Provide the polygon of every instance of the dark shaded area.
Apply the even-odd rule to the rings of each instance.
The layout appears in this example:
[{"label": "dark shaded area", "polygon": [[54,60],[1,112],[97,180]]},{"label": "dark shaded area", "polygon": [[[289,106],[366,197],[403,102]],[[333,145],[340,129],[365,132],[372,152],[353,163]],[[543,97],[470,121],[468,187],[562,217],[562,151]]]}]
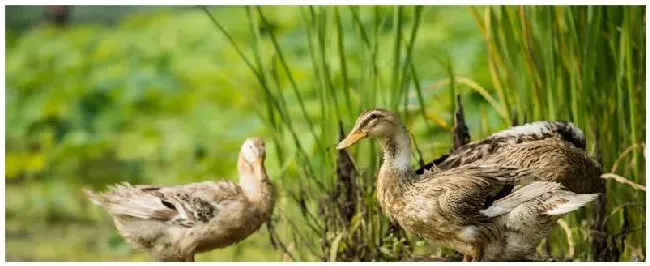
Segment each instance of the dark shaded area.
[{"label": "dark shaded area", "polygon": [[[335,193],[335,197],[339,199],[340,203],[339,210],[344,219],[343,221],[346,226],[348,226],[355,212],[355,206],[354,191],[356,190],[353,179],[357,176],[356,169],[352,160],[346,149],[342,149],[337,152],[336,170],[338,179],[337,187]],[[344,133],[342,122],[339,120],[339,141],[342,141],[345,137],[345,131]]]},{"label": "dark shaded area", "polygon": [[441,155],[439,158],[435,159],[431,162],[415,170],[416,174],[420,175],[424,173],[425,171],[429,170],[435,166],[440,164],[444,162],[449,156],[449,154],[443,154],[445,155]]},{"label": "dark shaded area", "polygon": [[[557,131],[561,136],[562,139],[573,144],[574,146],[579,148],[583,150],[586,150],[586,140],[582,139],[575,138],[571,130],[569,130],[570,125],[569,122],[564,121],[560,121],[564,127],[557,130]],[[601,163],[602,166],[602,162],[598,162]]]},{"label": "dark shaded area", "polygon": [[[607,215],[606,207],[607,203],[606,191],[604,190],[595,201],[592,215],[593,219],[593,223],[591,232],[593,257],[594,261],[610,261],[606,253],[607,243],[608,229],[605,222]],[[600,151],[600,142],[596,134],[595,146],[596,154],[596,160],[602,165],[602,154]]]},{"label": "dark shaded area", "polygon": [[60,27],[66,26],[69,22],[72,8],[71,6],[57,5],[51,6],[45,6],[45,19],[48,23],[53,24]]},{"label": "dark shaded area", "polygon": [[460,95],[456,95],[457,104],[455,113],[454,118],[453,139],[453,146],[451,152],[452,152],[471,141],[471,137],[465,120],[461,97]]},{"label": "dark shaded area", "polygon": [[5,7],[5,29],[18,32],[21,32],[42,23],[43,21],[53,23],[57,25],[80,24],[88,24],[111,25],[117,24],[125,17],[133,13],[150,12],[162,9],[175,10],[181,10],[191,8],[195,8],[190,6],[176,6],[172,7],[164,6],[87,6],[83,5],[67,6],[60,5],[46,6],[33,6],[11,5]]},{"label": "dark shaded area", "polygon": [[511,193],[514,188],[514,185],[506,185],[502,187],[502,188],[496,195],[492,196],[488,196],[484,202],[483,208],[486,209],[490,206],[491,206],[493,202],[500,199],[505,197],[506,196]]}]

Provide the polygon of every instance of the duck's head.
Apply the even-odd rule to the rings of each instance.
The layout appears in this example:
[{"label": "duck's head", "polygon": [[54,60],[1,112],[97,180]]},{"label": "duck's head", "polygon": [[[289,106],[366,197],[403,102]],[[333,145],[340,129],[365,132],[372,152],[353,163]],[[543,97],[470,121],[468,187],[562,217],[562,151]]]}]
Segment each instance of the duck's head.
[{"label": "duck's head", "polygon": [[241,147],[237,166],[240,177],[255,177],[255,180],[261,180],[266,178],[266,172],[264,167],[264,163],[266,154],[265,144],[263,140],[257,137],[253,137],[245,140]]},{"label": "duck's head", "polygon": [[253,138],[249,138],[242,144],[240,153],[245,162],[251,165],[262,163],[264,162],[266,153],[265,142],[261,138],[255,137],[251,137]]},{"label": "duck's head", "polygon": [[354,127],[348,135],[335,147],[339,150],[346,148],[353,145],[359,141],[365,138],[385,139],[395,135],[396,131],[402,127],[400,119],[393,113],[384,109],[377,108],[361,113],[358,117]]}]

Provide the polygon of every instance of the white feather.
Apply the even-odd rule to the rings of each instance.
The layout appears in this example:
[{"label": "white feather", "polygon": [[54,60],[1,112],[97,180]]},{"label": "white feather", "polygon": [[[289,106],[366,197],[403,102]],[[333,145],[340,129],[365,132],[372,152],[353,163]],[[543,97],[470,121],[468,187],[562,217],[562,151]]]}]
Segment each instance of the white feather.
[{"label": "white feather", "polygon": [[459,234],[458,232],[458,237],[466,241],[474,241],[478,232],[478,231],[475,226],[466,226]]},{"label": "white feather", "polygon": [[538,121],[520,126],[516,126],[493,134],[492,136],[497,137],[504,137],[521,135],[536,134],[548,133],[550,130],[547,122],[542,121]]},{"label": "white feather", "polygon": [[408,154],[404,153],[400,153],[395,159],[394,157],[394,167],[401,170],[405,170],[411,168],[410,153]]},{"label": "white feather", "polygon": [[491,217],[499,216],[512,210],[511,208],[506,208],[499,206],[495,206],[493,205],[488,208],[489,209],[482,210],[479,212],[486,216]]},{"label": "white feather", "polygon": [[575,210],[596,199],[599,194],[577,194],[569,197],[567,202],[561,204],[546,212],[546,214],[551,215],[562,215],[570,212]]},{"label": "white feather", "polygon": [[523,203],[539,196],[545,193],[553,191],[561,188],[560,184],[556,182],[540,181],[536,181],[534,182],[514,191],[506,197],[496,201],[488,208],[479,212],[491,218],[497,216],[502,215],[510,211],[519,205]]}]

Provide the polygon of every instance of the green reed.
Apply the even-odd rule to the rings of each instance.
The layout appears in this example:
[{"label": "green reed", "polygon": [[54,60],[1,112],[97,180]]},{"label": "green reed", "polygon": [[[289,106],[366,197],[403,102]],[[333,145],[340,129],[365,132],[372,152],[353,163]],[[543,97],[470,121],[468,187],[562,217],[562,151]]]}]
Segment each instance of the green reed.
[{"label": "green reed", "polygon": [[[604,173],[611,172],[638,184],[645,184],[645,159],[642,155],[645,131],[645,8],[632,6],[622,7],[604,7],[542,6],[536,7],[502,7],[470,8],[484,37],[488,50],[488,61],[493,85],[499,97],[500,104],[512,115],[529,120],[568,120],[584,130],[590,145],[597,144],[599,149],[592,154],[602,156]],[[606,213],[611,216],[607,222],[610,248],[615,248],[614,243],[624,237],[625,247],[616,247],[622,253],[621,260],[629,260],[638,253],[645,255],[645,218],[643,205],[632,204],[645,201],[645,192],[608,180]],[[572,230],[578,231],[583,221],[592,222],[584,212],[568,216]],[[560,238],[548,241],[559,245],[552,248],[555,255],[566,249],[564,235],[553,235]],[[575,245],[588,249],[592,233],[582,232]],[[621,208],[634,215],[629,216],[630,229],[622,235],[625,216]],[[595,259],[587,252],[578,255],[580,259]]]},{"label": "green reed", "polygon": [[[339,123],[347,133],[361,111],[374,107],[385,107],[397,112],[413,133],[433,133],[431,122],[449,131],[455,107],[455,96],[463,89],[479,93],[496,113],[501,124],[496,127],[488,121],[488,109],[480,106],[481,136],[510,126],[513,120],[569,120],[584,130],[592,153],[596,142],[605,172],[612,172],[638,184],[644,184],[643,143],[645,132],[645,9],[641,7],[474,7],[467,9],[474,17],[486,44],[491,84],[480,84],[468,78],[455,76],[451,58],[436,54],[433,61],[446,71],[447,77],[425,88],[421,75],[428,69],[419,69],[416,63],[420,58],[414,55],[424,7],[344,7],[298,6],[304,38],[289,40],[282,38],[282,29],[275,29],[270,14],[273,7],[244,7],[243,12],[248,16],[250,40],[247,48],[243,42],[237,43],[208,9],[204,9],[250,70],[259,85],[251,95],[260,95],[265,105],[255,107],[273,140],[274,154],[282,167],[281,192],[288,200],[279,205],[276,213],[281,222],[280,238],[295,248],[284,250],[300,260],[403,260],[422,252],[420,239],[392,227],[375,200],[375,172],[380,162],[376,146],[371,142],[364,142],[349,150],[357,168],[350,186],[341,188],[340,155],[333,149],[339,138]],[[645,215],[624,216],[637,211],[646,194],[608,179],[607,192],[608,237],[615,241],[627,221],[629,225],[621,260],[631,260],[637,253],[644,254]],[[557,258],[592,260],[589,228],[593,220],[587,210],[566,216],[576,253],[574,257],[565,257],[568,243],[565,232],[558,228],[548,239],[548,250]],[[424,90],[446,86],[449,97],[449,114],[442,118],[428,111]],[[354,214],[348,219],[340,210],[349,203],[354,204]],[[341,191],[354,188],[353,198],[344,199]],[[426,253],[440,253],[441,249],[427,247]]]}]

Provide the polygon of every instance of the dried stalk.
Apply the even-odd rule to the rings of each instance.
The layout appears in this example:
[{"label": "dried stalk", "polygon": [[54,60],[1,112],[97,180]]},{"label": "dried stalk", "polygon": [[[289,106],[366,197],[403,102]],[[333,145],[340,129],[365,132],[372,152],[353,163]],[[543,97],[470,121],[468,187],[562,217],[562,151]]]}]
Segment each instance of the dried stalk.
[{"label": "dried stalk", "polygon": [[625,178],[620,176],[613,173],[606,173],[601,175],[601,178],[614,180],[616,182],[624,184],[630,186],[636,190],[646,191],[646,187],[642,185],[638,184],[635,183]]}]

